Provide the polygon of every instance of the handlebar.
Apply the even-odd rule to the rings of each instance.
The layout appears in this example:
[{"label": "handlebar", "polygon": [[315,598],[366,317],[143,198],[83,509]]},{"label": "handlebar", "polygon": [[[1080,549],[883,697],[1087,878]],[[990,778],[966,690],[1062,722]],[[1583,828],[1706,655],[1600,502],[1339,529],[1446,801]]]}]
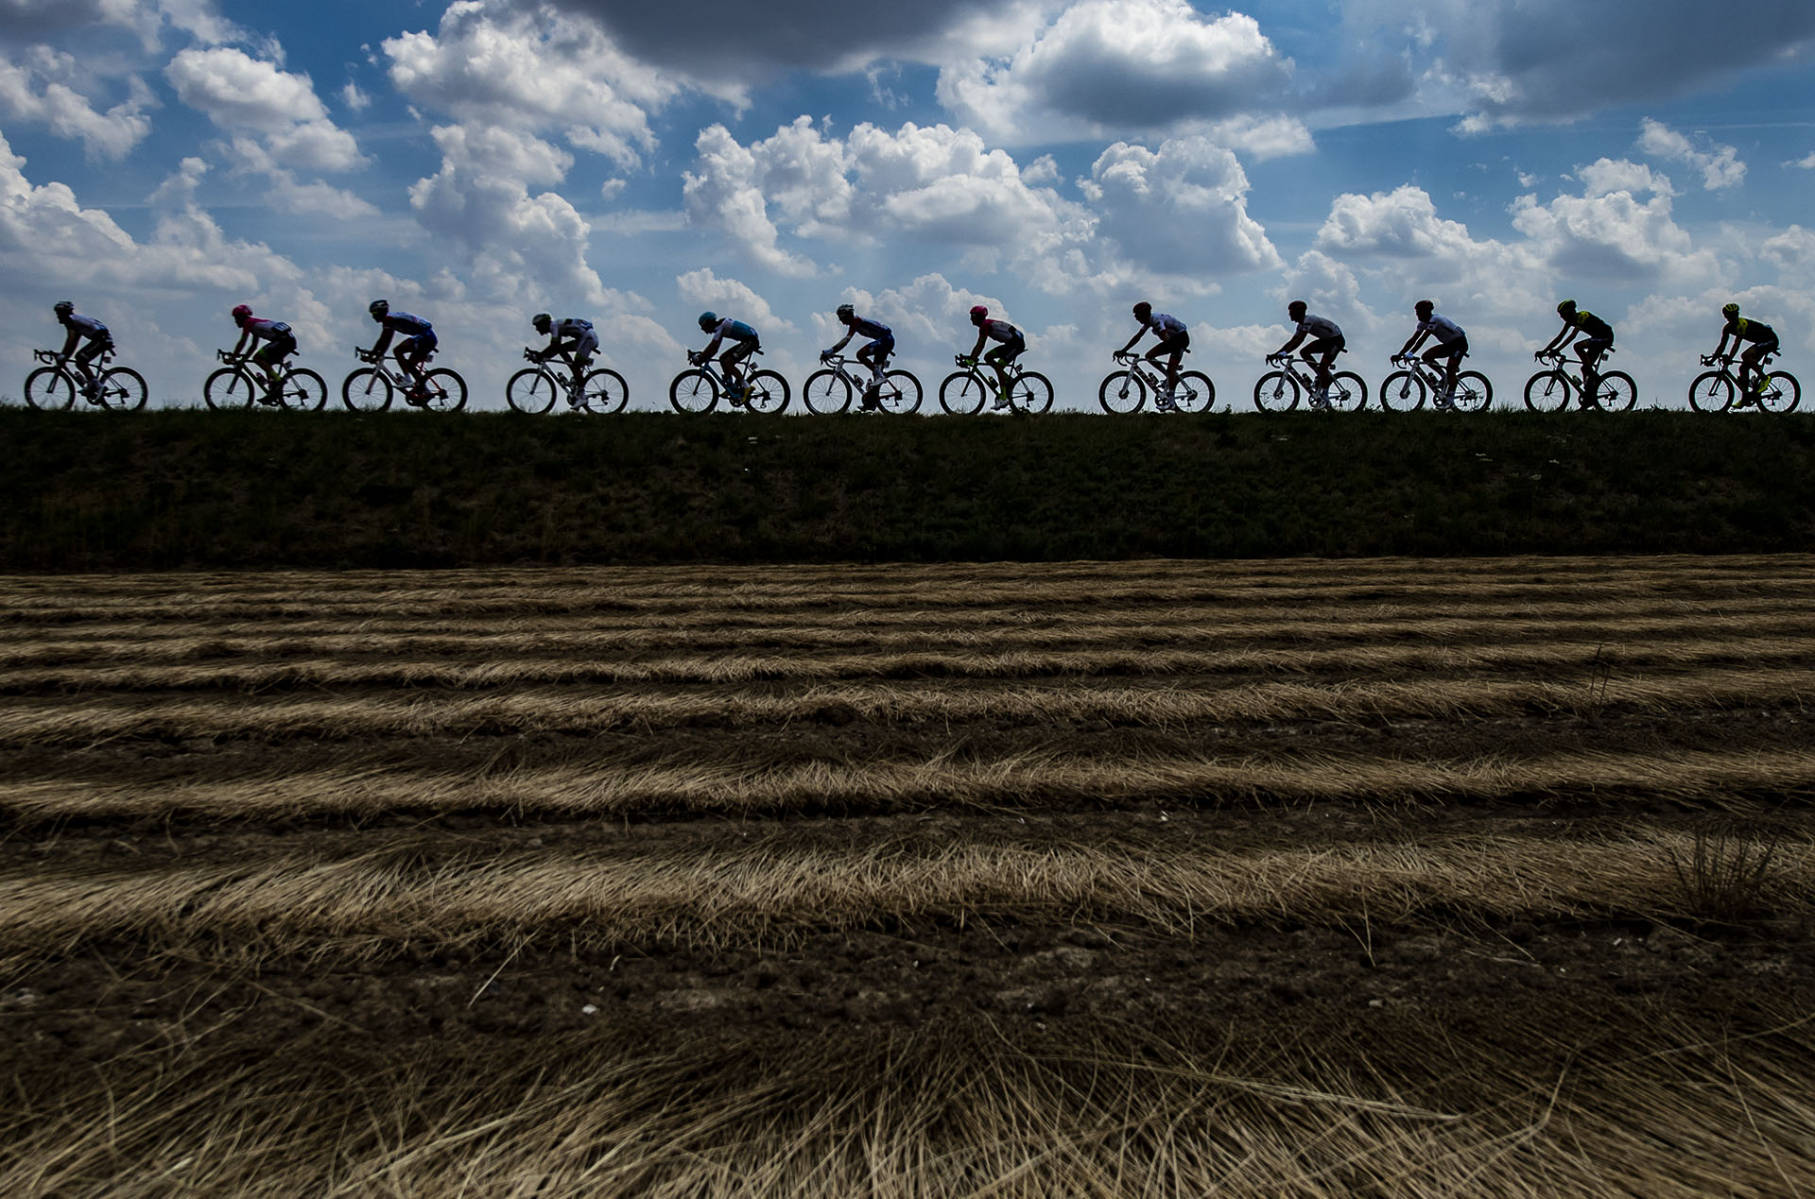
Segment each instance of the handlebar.
[{"label": "handlebar", "polygon": [[242,363],[250,359],[250,354],[236,354],[225,349],[216,351],[217,357],[221,362],[233,365]]},{"label": "handlebar", "polygon": [[960,354],[954,356],[954,360],[957,366],[968,368],[975,366],[976,360],[965,355]]},{"label": "handlebar", "polygon": [[62,359],[60,354],[57,351],[38,349],[33,351],[36,360],[47,363],[60,363]]}]

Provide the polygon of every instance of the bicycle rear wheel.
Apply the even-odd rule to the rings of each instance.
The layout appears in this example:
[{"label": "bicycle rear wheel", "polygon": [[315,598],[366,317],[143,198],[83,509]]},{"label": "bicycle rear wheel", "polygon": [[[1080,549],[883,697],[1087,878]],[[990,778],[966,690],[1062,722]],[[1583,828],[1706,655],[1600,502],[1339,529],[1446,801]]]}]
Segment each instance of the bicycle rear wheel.
[{"label": "bicycle rear wheel", "polygon": [[610,368],[601,368],[588,373],[582,382],[580,400],[576,410],[590,414],[609,415],[621,413],[628,404],[628,383],[621,374]]},{"label": "bicycle rear wheel", "polygon": [[1355,412],[1363,410],[1366,406],[1368,391],[1367,383],[1356,372],[1337,372],[1332,377],[1327,399],[1331,410],[1339,412]]},{"label": "bicycle rear wheel", "polygon": [[1767,376],[1767,387],[1757,395],[1761,411],[1776,414],[1786,414],[1796,410],[1800,401],[1800,385],[1796,377],[1785,371],[1776,371]]},{"label": "bicycle rear wheel", "polygon": [[1130,370],[1114,371],[1106,376],[1100,385],[1098,396],[1100,405],[1105,412],[1114,415],[1135,414],[1145,405],[1146,387],[1138,374]]},{"label": "bicycle rear wheel", "polygon": [[1465,371],[1458,374],[1453,399],[1454,410],[1463,413],[1478,413],[1488,409],[1492,402],[1492,385],[1485,375],[1476,371]]},{"label": "bicycle rear wheel", "polygon": [[257,392],[252,380],[246,372],[236,367],[223,367],[209,375],[204,384],[204,401],[210,409],[221,411],[251,408]]},{"label": "bicycle rear wheel", "polygon": [[940,385],[939,398],[941,408],[947,413],[953,415],[972,415],[981,411],[988,391],[977,376],[969,372],[959,371],[948,375]]},{"label": "bicycle rear wheel", "polygon": [[1053,401],[1053,390],[1049,380],[1042,374],[1030,371],[1022,374],[1011,381],[1008,397],[1011,409],[1018,413],[1034,415],[1047,413],[1050,409]]},{"label": "bicycle rear wheel", "polygon": [[820,415],[833,415],[847,412],[851,399],[851,388],[848,382],[834,371],[828,369],[815,372],[808,377],[803,385],[803,402],[810,412]]},{"label": "bicycle rear wheel", "polygon": [[1612,371],[1601,374],[1596,382],[1596,393],[1591,403],[1599,411],[1614,413],[1629,411],[1635,406],[1637,395],[1637,385],[1630,375],[1622,371]]},{"label": "bicycle rear wheel", "polygon": [[33,371],[27,376],[24,385],[24,398],[31,408],[43,411],[58,411],[68,409],[73,403],[75,392],[73,381],[69,375],[57,367],[47,366]]},{"label": "bicycle rear wheel", "polygon": [[376,413],[388,410],[393,400],[394,388],[388,377],[382,372],[371,366],[353,370],[344,380],[342,390],[343,405],[350,411],[364,413]]},{"label": "bicycle rear wheel", "polygon": [[508,380],[506,388],[507,405],[515,412],[528,415],[537,415],[547,413],[553,405],[560,389],[556,379],[545,369],[531,367],[519,371]]},{"label": "bicycle rear wheel", "polygon": [[106,410],[124,412],[141,410],[148,400],[148,387],[143,377],[132,368],[112,368],[101,375],[98,390],[98,404]]},{"label": "bicycle rear wheel", "polygon": [[286,411],[315,412],[324,409],[326,401],[326,384],[319,374],[307,368],[290,370],[284,377],[279,394],[280,404]]},{"label": "bicycle rear wheel", "polygon": [[1534,412],[1550,413],[1566,411],[1569,407],[1573,386],[1568,376],[1560,370],[1549,370],[1536,373],[1528,379],[1524,389],[1524,401],[1527,408]]},{"label": "bicycle rear wheel", "polygon": [[463,378],[454,369],[440,368],[426,372],[423,379],[424,395],[422,407],[427,411],[449,413],[462,411],[467,401],[467,387]]},{"label": "bicycle rear wheel", "polygon": [[759,415],[779,415],[786,409],[790,398],[790,387],[784,377],[774,370],[764,369],[749,374],[745,406],[747,411]]},{"label": "bicycle rear wheel", "polygon": [[1215,404],[1215,385],[1206,373],[1198,371],[1187,371],[1179,374],[1173,397],[1174,405],[1179,412],[1189,414],[1209,412]]},{"label": "bicycle rear wheel", "polygon": [[1416,411],[1422,408],[1426,399],[1426,388],[1421,378],[1410,370],[1400,370],[1391,373],[1382,382],[1378,395],[1383,411],[1399,413]]},{"label": "bicycle rear wheel", "polygon": [[1288,372],[1276,370],[1265,374],[1257,382],[1254,389],[1254,402],[1257,410],[1264,413],[1281,413],[1291,411],[1299,405],[1300,389],[1298,383]]},{"label": "bicycle rear wheel", "polygon": [[923,401],[923,389],[917,377],[905,369],[887,372],[877,394],[877,400],[882,412],[905,416],[917,413]]}]

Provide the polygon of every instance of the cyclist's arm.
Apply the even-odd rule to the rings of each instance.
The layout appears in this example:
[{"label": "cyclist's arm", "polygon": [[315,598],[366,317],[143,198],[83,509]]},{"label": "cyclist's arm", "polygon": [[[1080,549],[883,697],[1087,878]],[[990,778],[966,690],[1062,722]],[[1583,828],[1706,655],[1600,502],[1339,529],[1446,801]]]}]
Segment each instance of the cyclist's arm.
[{"label": "cyclist's arm", "polygon": [[1580,331],[1575,326],[1566,324],[1545,348],[1543,353],[1547,354],[1559,351],[1571,343]]},{"label": "cyclist's arm", "polygon": [[[1724,326],[1719,344],[1712,356],[1716,358],[1725,357],[1729,336]],[[1734,337],[1736,351],[1739,347],[1739,339]]]},{"label": "cyclist's arm", "polygon": [[1119,353],[1124,354],[1128,353],[1141,339],[1144,334],[1148,331],[1148,327],[1143,324],[1131,338],[1122,348]]},{"label": "cyclist's arm", "polygon": [[248,330],[242,329],[239,337],[235,344],[231,354],[236,357],[242,354],[247,347],[248,341],[252,338]]},{"label": "cyclist's arm", "polygon": [[833,346],[826,351],[827,355],[837,354],[845,348],[853,338],[855,334],[855,329],[847,331],[846,335]]},{"label": "cyclist's arm", "polygon": [[1301,330],[1295,332],[1291,338],[1276,352],[1275,356],[1281,356],[1289,354],[1297,348],[1305,339],[1305,333]]},{"label": "cyclist's arm", "polygon": [[987,340],[987,333],[980,331],[978,338],[971,352],[967,356],[974,360],[979,359]]},{"label": "cyclist's arm", "polygon": [[390,346],[393,336],[393,332],[389,326],[384,326],[377,341],[370,352],[374,356],[382,356]]},{"label": "cyclist's arm", "polygon": [[66,341],[60,353],[61,358],[68,359],[74,352],[81,337],[80,331],[71,326],[67,331]]},{"label": "cyclist's arm", "polygon": [[1414,353],[1430,335],[1430,331],[1423,329],[1415,329],[1414,333],[1401,349],[1398,356],[1405,356]]}]

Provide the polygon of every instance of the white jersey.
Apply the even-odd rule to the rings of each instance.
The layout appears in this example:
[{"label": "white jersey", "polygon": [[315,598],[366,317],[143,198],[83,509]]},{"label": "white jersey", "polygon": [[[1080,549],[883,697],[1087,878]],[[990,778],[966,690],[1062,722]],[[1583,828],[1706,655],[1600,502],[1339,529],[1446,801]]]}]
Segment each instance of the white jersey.
[{"label": "white jersey", "polygon": [[1446,344],[1465,339],[1466,335],[1463,329],[1454,322],[1446,317],[1434,313],[1431,317],[1418,325],[1418,332],[1433,334],[1439,342]]},{"label": "white jersey", "polygon": [[1145,323],[1151,329],[1162,339],[1168,339],[1187,332],[1186,324],[1170,314],[1152,313]]},{"label": "white jersey", "polygon": [[1328,319],[1316,315],[1308,314],[1298,323],[1297,331],[1314,339],[1342,338],[1342,333],[1338,325]]}]

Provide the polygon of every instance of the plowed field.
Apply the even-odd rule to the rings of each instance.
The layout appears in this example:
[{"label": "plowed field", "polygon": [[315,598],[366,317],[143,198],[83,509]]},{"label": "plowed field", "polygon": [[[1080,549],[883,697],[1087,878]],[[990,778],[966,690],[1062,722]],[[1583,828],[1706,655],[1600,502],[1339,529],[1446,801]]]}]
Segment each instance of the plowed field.
[{"label": "plowed field", "polygon": [[551,570],[11,577],[0,589],[0,1194],[1058,1195],[1785,1194],[1815,1190],[1815,626],[1809,557]]}]

